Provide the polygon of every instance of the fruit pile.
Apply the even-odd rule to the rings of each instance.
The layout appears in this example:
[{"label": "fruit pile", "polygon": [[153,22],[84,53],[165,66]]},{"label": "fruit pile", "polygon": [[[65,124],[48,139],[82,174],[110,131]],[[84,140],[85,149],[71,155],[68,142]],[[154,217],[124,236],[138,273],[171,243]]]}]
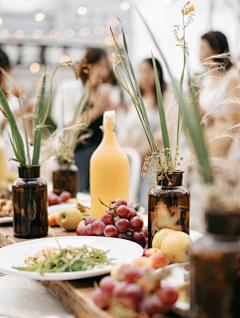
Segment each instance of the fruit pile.
[{"label": "fruit pile", "polygon": [[146,267],[151,267],[154,269],[156,269],[164,267],[170,264],[166,256],[159,249],[155,248],[149,248],[144,251],[144,256],[141,257],[133,260],[130,264],[132,266],[137,268]]},{"label": "fruit pile", "polygon": [[143,227],[143,221],[131,204],[124,199],[118,199],[109,206],[105,212],[101,217],[99,221],[95,216],[90,216],[86,218],[84,223],[80,224],[75,233],[80,236],[83,235],[103,235],[107,237],[114,237],[131,240],[139,244],[143,247],[145,247],[147,242],[147,229]]},{"label": "fruit pile", "polygon": [[160,314],[165,315],[177,301],[178,297],[178,291],[170,286],[161,287],[161,275],[162,274],[149,267],[137,268],[132,267],[129,265],[124,265],[119,268],[115,277],[107,276],[102,279],[99,284],[99,289],[95,290],[93,294],[93,300],[96,305],[102,309],[109,309],[114,314],[116,314],[124,311],[124,317],[135,317],[137,313],[144,313],[150,317],[154,316],[156,314]]},{"label": "fruit pile", "polygon": [[48,197],[48,202],[49,206],[54,205],[56,205],[67,202],[71,197],[71,194],[69,192],[65,191],[64,191],[58,196],[57,194],[53,193],[49,194]]}]

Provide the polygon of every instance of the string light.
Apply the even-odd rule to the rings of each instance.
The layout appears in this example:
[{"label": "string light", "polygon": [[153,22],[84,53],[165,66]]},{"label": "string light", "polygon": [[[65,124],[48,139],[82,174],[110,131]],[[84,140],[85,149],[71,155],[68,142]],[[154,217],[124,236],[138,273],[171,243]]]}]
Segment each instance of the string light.
[{"label": "string light", "polygon": [[90,30],[86,27],[84,27],[79,30],[79,35],[82,37],[86,37],[90,34]]},{"label": "string light", "polygon": [[114,41],[112,37],[111,36],[107,36],[104,41],[105,45],[109,46],[113,46],[114,45]]},{"label": "string light", "polygon": [[111,18],[108,22],[108,26],[112,26],[110,27],[115,28],[119,25],[119,20],[114,18]]},{"label": "string light", "polygon": [[72,28],[69,28],[64,31],[64,35],[66,38],[70,38],[74,36],[75,32]]},{"label": "string light", "polygon": [[99,25],[97,25],[96,27],[95,25],[94,32],[94,33],[98,35],[102,35],[104,32],[105,28],[103,26]]},{"label": "string light", "polygon": [[[118,41],[121,43],[123,43],[123,37],[121,33],[118,37]],[[128,41],[128,36],[129,35],[125,34],[126,41]]]},{"label": "string light", "polygon": [[49,37],[53,39],[57,38],[59,35],[59,31],[57,29],[53,29],[49,31]]},{"label": "string light", "polygon": [[3,38],[4,38],[8,37],[9,33],[9,30],[7,29],[2,29],[0,32],[0,37]]},{"label": "string light", "polygon": [[16,31],[15,34],[15,38],[18,39],[22,39],[23,38],[25,34],[24,30],[20,29]]},{"label": "string light", "polygon": [[43,33],[41,30],[38,29],[34,31],[32,36],[33,36],[34,39],[40,39],[42,37]]},{"label": "string light", "polygon": [[122,2],[120,6],[122,10],[124,10],[125,11],[130,9],[130,4],[127,2]]},{"label": "string light", "polygon": [[87,8],[83,6],[82,6],[78,8],[77,13],[80,15],[85,15],[87,12]]},{"label": "string light", "polygon": [[32,63],[30,66],[30,72],[33,73],[37,73],[40,69],[40,65],[37,63]]},{"label": "string light", "polygon": [[[106,27],[105,32],[107,33],[105,34],[111,35],[110,27]],[[117,30],[116,28],[112,28],[113,35],[114,34],[115,34]]]},{"label": "string light", "polygon": [[35,20],[39,22],[43,21],[45,17],[46,16],[42,13],[40,12],[35,15]]},{"label": "string light", "polygon": [[64,63],[69,62],[71,61],[70,57],[66,55],[63,55],[60,59],[60,64]]}]

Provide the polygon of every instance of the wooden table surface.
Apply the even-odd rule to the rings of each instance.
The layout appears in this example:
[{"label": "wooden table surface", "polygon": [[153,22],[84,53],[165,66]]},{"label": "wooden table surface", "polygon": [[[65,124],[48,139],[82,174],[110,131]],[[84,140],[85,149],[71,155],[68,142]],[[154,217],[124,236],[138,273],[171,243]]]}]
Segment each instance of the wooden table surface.
[{"label": "wooden table surface", "polygon": [[[94,282],[98,282],[101,277],[96,277],[94,278],[85,279],[70,281],[40,281],[41,284],[63,304],[63,306],[73,313],[74,316],[78,318],[112,318],[112,316],[106,312],[101,310],[93,303],[91,295],[94,289],[93,286]],[[25,241],[24,239],[15,238],[13,235],[13,228],[9,225],[5,225],[1,224],[0,229],[0,247],[3,247],[12,244],[20,242]],[[76,236],[75,232],[67,232],[61,228],[58,227],[54,228],[49,228],[54,232],[56,236]],[[51,235],[47,236],[51,238]]]}]

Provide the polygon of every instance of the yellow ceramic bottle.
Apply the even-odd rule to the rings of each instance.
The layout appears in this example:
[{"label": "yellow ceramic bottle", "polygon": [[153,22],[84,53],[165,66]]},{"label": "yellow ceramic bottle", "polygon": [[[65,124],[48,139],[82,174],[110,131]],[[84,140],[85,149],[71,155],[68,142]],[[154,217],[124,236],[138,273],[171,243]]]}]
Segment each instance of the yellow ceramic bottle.
[{"label": "yellow ceramic bottle", "polygon": [[129,163],[128,158],[116,140],[115,131],[115,118],[116,116],[115,111],[108,111],[104,113],[103,126],[104,136],[102,142],[92,155],[90,163],[90,183],[91,207],[92,215],[97,216],[98,220],[107,208],[100,203],[99,198],[109,206],[110,201],[114,201],[118,198],[125,198],[128,202],[129,192]]}]

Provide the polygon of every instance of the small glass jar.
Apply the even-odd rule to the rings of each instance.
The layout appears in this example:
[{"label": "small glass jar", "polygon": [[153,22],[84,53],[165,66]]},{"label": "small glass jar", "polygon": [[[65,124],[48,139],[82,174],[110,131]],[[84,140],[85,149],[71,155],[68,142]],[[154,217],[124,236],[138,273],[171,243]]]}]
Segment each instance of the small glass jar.
[{"label": "small glass jar", "polygon": [[148,197],[148,248],[152,247],[152,242],[153,238],[157,231],[166,228],[177,230],[185,232],[189,234],[189,220],[190,198],[190,193],[186,188],[182,186],[183,171],[176,171],[171,173],[166,173],[163,179],[157,181],[157,185],[152,187],[149,192]]},{"label": "small glass jar", "polygon": [[53,172],[52,178],[53,182],[53,192],[58,195],[60,195],[63,191],[67,191],[72,194],[70,195],[75,199],[78,191],[78,167],[74,164],[73,164],[69,166],[65,165],[66,166],[58,166]]},{"label": "small glass jar", "polygon": [[18,168],[19,178],[13,182],[12,189],[13,218],[13,224],[14,236],[20,238],[34,238],[47,236],[48,232],[48,214],[47,191],[47,185],[46,181],[40,178],[40,166],[20,166]]},{"label": "small glass jar", "polygon": [[240,213],[233,212],[225,213],[218,211],[206,211],[206,217],[208,234],[193,245],[191,251],[191,317],[196,318],[236,318],[240,317]]}]

